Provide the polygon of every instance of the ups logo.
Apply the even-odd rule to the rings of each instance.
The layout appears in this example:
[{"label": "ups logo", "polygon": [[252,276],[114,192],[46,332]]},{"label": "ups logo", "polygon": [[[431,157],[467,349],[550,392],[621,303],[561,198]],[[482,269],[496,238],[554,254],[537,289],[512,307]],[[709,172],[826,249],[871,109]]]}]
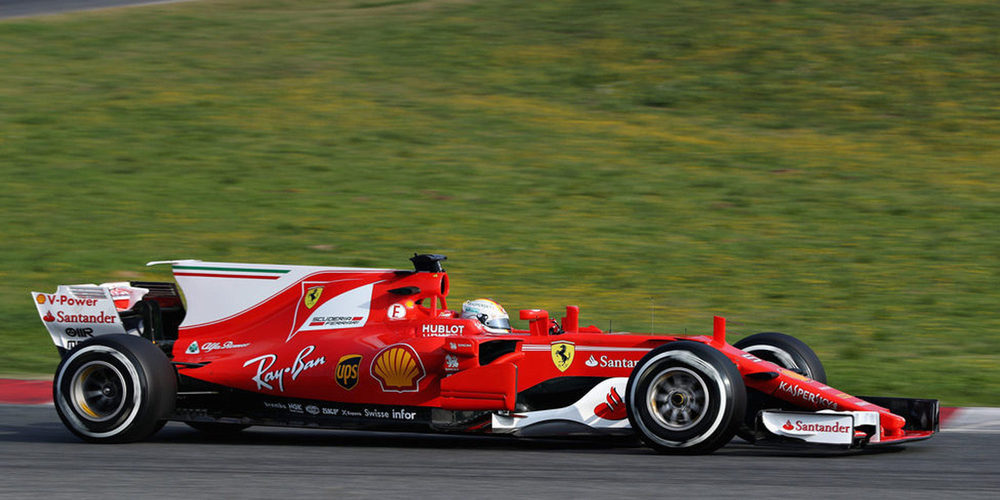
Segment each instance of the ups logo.
[{"label": "ups logo", "polygon": [[347,355],[341,357],[335,369],[335,379],[338,385],[347,390],[353,389],[357,384],[359,377],[359,367],[363,357],[360,355],[353,354]]}]

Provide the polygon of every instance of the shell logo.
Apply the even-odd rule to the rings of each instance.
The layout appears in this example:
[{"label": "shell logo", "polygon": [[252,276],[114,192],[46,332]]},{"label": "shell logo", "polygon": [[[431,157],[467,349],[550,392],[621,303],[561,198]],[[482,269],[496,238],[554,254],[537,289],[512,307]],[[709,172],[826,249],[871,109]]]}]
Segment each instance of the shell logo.
[{"label": "shell logo", "polygon": [[420,379],[427,375],[418,354],[412,347],[407,344],[395,344],[385,348],[377,355],[371,365],[371,374],[380,384],[383,392],[417,392]]}]

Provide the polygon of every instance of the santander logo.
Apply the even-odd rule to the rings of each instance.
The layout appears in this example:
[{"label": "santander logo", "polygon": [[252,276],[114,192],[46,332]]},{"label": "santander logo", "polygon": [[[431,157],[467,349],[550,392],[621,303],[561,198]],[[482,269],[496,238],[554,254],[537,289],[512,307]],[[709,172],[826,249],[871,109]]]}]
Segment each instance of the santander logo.
[{"label": "santander logo", "polygon": [[798,420],[793,424],[790,420],[786,420],[786,423],[781,427],[786,431],[800,433],[825,433],[846,434],[852,432],[852,427],[840,421],[821,422],[811,423]]},{"label": "santander logo", "polygon": [[49,310],[46,315],[41,319],[46,322],[51,322],[55,320],[55,318]]},{"label": "santander logo", "polygon": [[586,366],[591,367],[595,367],[598,365],[598,361],[595,359],[593,355],[591,355],[587,361],[585,363]]},{"label": "santander logo", "polygon": [[612,387],[606,398],[606,402],[598,405],[594,410],[595,415],[606,420],[622,420],[627,418],[627,410],[623,400],[614,387]]}]

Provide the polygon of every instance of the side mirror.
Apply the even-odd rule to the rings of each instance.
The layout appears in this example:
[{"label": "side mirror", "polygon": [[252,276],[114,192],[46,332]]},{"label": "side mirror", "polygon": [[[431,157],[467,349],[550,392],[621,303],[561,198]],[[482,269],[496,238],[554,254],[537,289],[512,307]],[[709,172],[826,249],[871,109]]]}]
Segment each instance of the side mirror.
[{"label": "side mirror", "polygon": [[531,309],[527,310],[519,310],[519,318],[522,320],[528,320],[530,325],[530,331],[532,335],[549,335],[549,315],[548,311],[539,309]]}]

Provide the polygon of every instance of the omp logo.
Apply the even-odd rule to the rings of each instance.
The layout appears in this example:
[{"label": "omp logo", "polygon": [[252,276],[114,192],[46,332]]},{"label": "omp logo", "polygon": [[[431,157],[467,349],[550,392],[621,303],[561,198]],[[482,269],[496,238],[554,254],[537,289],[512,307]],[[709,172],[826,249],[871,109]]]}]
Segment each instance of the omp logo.
[{"label": "omp logo", "polygon": [[342,356],[339,360],[335,370],[335,380],[337,384],[346,390],[351,390],[357,385],[359,377],[359,367],[363,357],[360,355],[353,354]]},{"label": "omp logo", "polygon": [[93,337],[93,328],[66,328],[64,333],[68,336],[73,337]]},{"label": "omp logo", "polygon": [[406,344],[397,344],[383,349],[376,357],[372,363],[370,373],[380,384],[383,392],[416,392],[420,381],[426,373],[418,354],[412,347]]}]

